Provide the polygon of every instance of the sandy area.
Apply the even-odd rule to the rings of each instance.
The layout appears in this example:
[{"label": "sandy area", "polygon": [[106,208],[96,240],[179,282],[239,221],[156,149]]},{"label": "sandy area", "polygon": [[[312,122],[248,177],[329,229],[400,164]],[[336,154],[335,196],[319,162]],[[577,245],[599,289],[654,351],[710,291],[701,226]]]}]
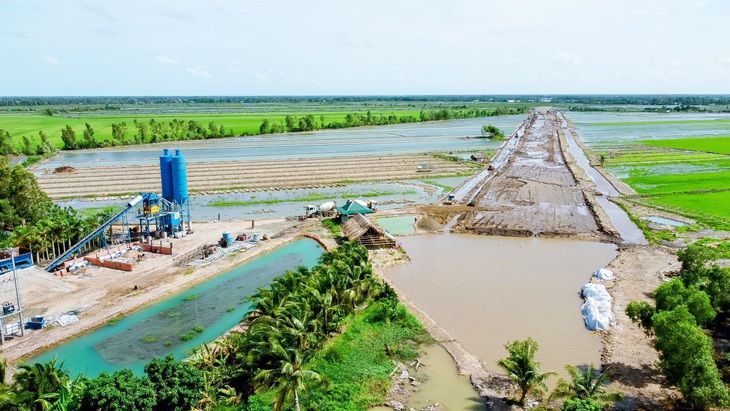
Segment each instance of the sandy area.
[{"label": "sandy area", "polygon": [[607,268],[614,272],[616,279],[605,285],[614,299],[613,308],[616,324],[610,331],[604,334],[605,347],[602,360],[604,366],[609,366],[612,379],[611,389],[625,394],[625,401],[618,409],[658,408],[671,397],[678,395],[675,391],[665,388],[665,379],[657,367],[659,359],[657,351],[653,348],[653,339],[646,336],[643,331],[626,316],[625,311],[627,304],[632,301],[652,301],[651,296],[653,292],[662,282],[662,275],[660,271],[671,267],[676,270],[677,257],[673,250],[659,246],[631,246],[622,248],[618,256]]},{"label": "sandy area", "polygon": [[[193,224],[194,233],[183,238],[173,240],[173,257],[146,253],[132,273],[97,267],[87,267],[73,274],[58,277],[37,268],[24,269],[19,274],[22,303],[25,316],[40,315],[53,316],[72,310],[78,310],[80,321],[63,327],[58,326],[40,331],[27,332],[25,337],[17,337],[7,342],[2,348],[3,355],[11,362],[106,323],[111,318],[131,312],[185,288],[195,285],[240,263],[288,242],[317,223],[314,218],[302,222],[279,219],[256,220],[255,229],[251,230],[251,221],[227,221]],[[204,245],[216,243],[223,231],[266,234],[271,239],[259,242],[254,248],[218,259],[197,268],[177,267],[174,258],[199,249]]]},{"label": "sandy area", "polygon": [[[188,188],[193,192],[219,191],[228,189],[240,192],[298,188],[317,188],[355,182],[390,181],[420,178],[428,175],[449,176],[470,173],[473,169],[464,163],[448,161],[424,154],[407,154],[401,155],[334,157],[299,159],[295,161],[285,160],[272,160],[225,162],[191,162],[187,164]],[[73,173],[57,173],[48,169],[37,169],[32,171],[41,173],[37,178],[41,188],[53,199],[107,195],[135,192],[160,192],[161,185],[159,165],[137,165],[131,166],[78,167]],[[430,172],[417,172],[418,166],[424,163],[431,164]]]}]

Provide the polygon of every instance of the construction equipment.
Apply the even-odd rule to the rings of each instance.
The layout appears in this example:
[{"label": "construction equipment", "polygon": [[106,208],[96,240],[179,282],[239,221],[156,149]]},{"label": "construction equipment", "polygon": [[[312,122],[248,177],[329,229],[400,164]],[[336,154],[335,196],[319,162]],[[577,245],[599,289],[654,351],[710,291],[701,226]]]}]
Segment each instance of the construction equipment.
[{"label": "construction equipment", "polygon": [[330,201],[317,205],[309,205],[305,206],[305,214],[307,217],[318,216],[328,216],[334,213],[336,205],[336,201]]}]

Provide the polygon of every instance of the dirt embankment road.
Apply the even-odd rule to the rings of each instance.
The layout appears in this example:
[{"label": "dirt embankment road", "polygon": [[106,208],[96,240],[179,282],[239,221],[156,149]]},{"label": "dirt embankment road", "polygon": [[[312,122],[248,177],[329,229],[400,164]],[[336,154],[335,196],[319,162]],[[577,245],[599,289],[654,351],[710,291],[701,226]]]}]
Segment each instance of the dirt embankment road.
[{"label": "dirt embankment road", "polygon": [[463,214],[459,224],[463,230],[484,234],[522,236],[558,236],[587,239],[606,239],[602,224],[597,223],[596,216],[588,199],[592,194],[576,180],[572,157],[566,158],[564,143],[560,137],[561,122],[553,108],[538,108],[533,111],[525,132],[512,137],[517,140],[511,156],[502,167],[496,168],[492,177],[473,198],[474,211]]},{"label": "dirt embankment road", "polygon": [[[336,157],[311,158],[294,160],[276,160],[221,162],[191,162],[187,164],[188,189],[194,192],[233,189],[240,191],[258,191],[295,188],[315,188],[349,183],[404,180],[426,177],[430,175],[447,176],[472,173],[473,169],[468,164],[449,161],[424,154]],[[159,192],[161,188],[159,165],[138,165],[134,166],[98,167],[80,167],[71,173],[56,173],[52,170],[46,170],[37,177],[40,186],[52,199],[111,195],[143,191]],[[430,166],[429,172],[418,172],[418,166],[427,162]]]}]

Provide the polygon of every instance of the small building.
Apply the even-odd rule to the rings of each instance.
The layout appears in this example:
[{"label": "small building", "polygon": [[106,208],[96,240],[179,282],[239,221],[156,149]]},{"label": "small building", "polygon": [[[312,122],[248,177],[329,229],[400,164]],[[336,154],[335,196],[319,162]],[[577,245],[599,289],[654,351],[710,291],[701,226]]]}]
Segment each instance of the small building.
[{"label": "small building", "polygon": [[486,162],[486,156],[483,154],[472,154],[470,158],[473,161],[477,162],[482,163]]},{"label": "small building", "polygon": [[342,207],[335,207],[341,217],[341,222],[346,222],[349,218],[351,216],[359,214],[366,214],[373,213],[374,211],[363,204],[356,200],[348,200]]},{"label": "small building", "polygon": [[344,223],[341,227],[343,235],[350,241],[357,241],[367,248],[394,248],[398,245],[395,238],[378,225],[372,222],[361,214],[355,214]]}]

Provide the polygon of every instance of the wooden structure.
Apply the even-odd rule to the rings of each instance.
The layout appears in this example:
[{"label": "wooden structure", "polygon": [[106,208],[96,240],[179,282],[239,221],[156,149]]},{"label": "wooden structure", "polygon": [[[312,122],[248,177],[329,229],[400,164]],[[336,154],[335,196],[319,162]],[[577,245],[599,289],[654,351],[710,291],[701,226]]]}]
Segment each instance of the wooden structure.
[{"label": "wooden structure", "polygon": [[342,224],[342,231],[345,237],[351,241],[357,240],[359,243],[367,248],[394,248],[398,245],[396,239],[376,224],[367,219],[363,214],[355,214]]},{"label": "wooden structure", "polygon": [[67,165],[63,165],[63,166],[58,167],[53,171],[56,173],[72,173],[76,171],[76,168],[72,166]]}]

